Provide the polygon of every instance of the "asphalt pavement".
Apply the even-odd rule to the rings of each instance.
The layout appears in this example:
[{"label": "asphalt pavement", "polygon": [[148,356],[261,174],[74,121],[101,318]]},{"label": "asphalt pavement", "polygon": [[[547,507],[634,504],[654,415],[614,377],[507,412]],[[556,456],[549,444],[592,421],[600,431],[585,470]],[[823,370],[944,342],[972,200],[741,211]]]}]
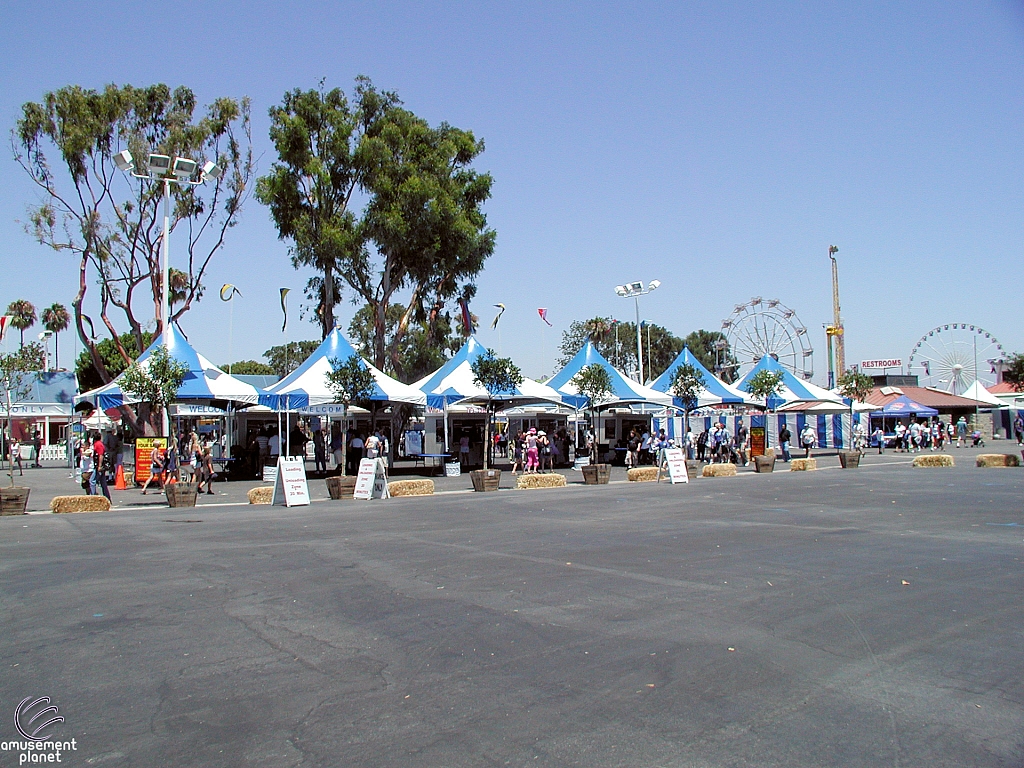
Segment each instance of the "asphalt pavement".
[{"label": "asphalt pavement", "polygon": [[[292,508],[241,505],[248,484],[232,483],[193,509],[171,509],[133,491],[120,492],[113,512],[0,518],[0,724],[0,740],[19,738],[12,717],[24,698],[48,696],[65,719],[47,732],[54,739],[76,740],[63,764],[115,766],[1007,766],[1024,765],[1024,636],[1020,595],[1024,586],[1024,469],[978,469],[971,449],[960,449],[954,469],[913,469],[906,455],[867,456],[859,470],[840,470],[834,456],[822,459],[823,470],[701,479],[687,485],[628,483],[616,472],[612,484],[484,494],[469,492],[467,477],[439,479],[437,495],[369,502],[323,500],[317,480],[311,506]],[[0,766],[18,765],[19,752],[0,743]],[[40,498],[49,493],[47,470],[35,470]],[[1018,452],[1004,442],[988,452]]]}]

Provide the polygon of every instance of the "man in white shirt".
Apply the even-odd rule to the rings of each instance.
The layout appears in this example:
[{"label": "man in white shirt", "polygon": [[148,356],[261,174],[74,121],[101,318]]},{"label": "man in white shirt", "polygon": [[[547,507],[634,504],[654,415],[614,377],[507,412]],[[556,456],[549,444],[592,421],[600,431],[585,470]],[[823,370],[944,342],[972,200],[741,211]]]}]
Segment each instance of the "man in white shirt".
[{"label": "man in white shirt", "polygon": [[268,445],[271,459],[276,461],[280,454],[280,435],[276,432],[269,438]]}]

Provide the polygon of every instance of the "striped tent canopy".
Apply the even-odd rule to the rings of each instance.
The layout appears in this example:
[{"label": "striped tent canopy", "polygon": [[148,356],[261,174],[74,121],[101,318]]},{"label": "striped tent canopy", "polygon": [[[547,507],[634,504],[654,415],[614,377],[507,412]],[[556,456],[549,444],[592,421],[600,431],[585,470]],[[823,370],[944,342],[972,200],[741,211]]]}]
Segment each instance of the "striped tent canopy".
[{"label": "striped tent canopy", "polygon": [[[715,377],[685,346],[678,356],[661,375],[650,386],[653,390],[669,394],[676,369],[685,364],[693,366],[703,378],[703,389],[698,393],[696,407],[735,404],[760,405],[755,398],[731,385],[725,383]],[[678,408],[683,408],[684,404],[680,398],[673,396],[673,403]]]},{"label": "striped tent canopy", "polygon": [[[194,350],[176,326],[171,323],[167,335],[167,348],[170,358],[187,365],[188,371],[174,398],[175,402],[196,402],[226,407],[229,403],[238,408],[257,404],[263,391],[226,373]],[[103,410],[140,402],[137,398],[123,391],[120,385],[123,373],[110,383],[77,396],[75,402],[89,401],[97,403],[98,407]],[[145,369],[153,351],[164,344],[164,337],[161,333],[137,359],[140,368]]]},{"label": "striped tent canopy", "polygon": [[414,387],[424,393],[429,407],[439,409],[457,402],[466,403],[493,401],[515,405],[523,405],[533,403],[560,403],[560,395],[549,386],[524,377],[523,382],[513,391],[490,395],[484,387],[476,383],[471,366],[476,359],[486,354],[487,350],[474,336],[470,336],[460,350],[437,371],[414,383]]},{"label": "striped tent canopy", "polygon": [[612,384],[612,391],[608,398],[597,405],[604,407],[620,404],[650,404],[670,407],[673,403],[672,396],[643,385],[627,378],[610,364],[588,339],[586,343],[567,365],[546,383],[559,392],[563,402],[577,409],[588,407],[588,399],[580,395],[571,380],[585,367],[596,364],[601,366],[607,370]]},{"label": "striped tent canopy", "polygon": [[335,396],[327,382],[327,374],[333,370],[331,361],[337,359],[343,363],[355,356],[364,368],[370,371],[374,379],[373,392],[369,399],[378,402],[388,402],[424,405],[426,400],[422,392],[387,375],[361,358],[339,329],[335,328],[308,358],[296,369],[280,381],[268,388],[266,396],[260,400],[260,404],[280,410],[304,410],[335,403]]},{"label": "striped tent canopy", "polygon": [[735,387],[748,393],[750,380],[759,372],[763,370],[783,373],[782,388],[777,396],[768,398],[767,406],[772,409],[776,409],[785,404],[800,402],[826,401],[841,404],[845,403],[842,396],[816,385],[798,378],[790,371],[769,355],[765,355],[757,363]]}]

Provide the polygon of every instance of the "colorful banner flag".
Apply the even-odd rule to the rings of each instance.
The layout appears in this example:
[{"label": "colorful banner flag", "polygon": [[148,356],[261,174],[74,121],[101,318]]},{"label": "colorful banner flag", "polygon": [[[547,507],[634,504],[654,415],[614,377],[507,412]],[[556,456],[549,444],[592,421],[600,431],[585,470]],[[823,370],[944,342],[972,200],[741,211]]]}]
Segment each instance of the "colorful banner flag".
[{"label": "colorful banner flag", "polygon": [[221,300],[226,302],[231,300],[235,294],[240,296],[242,295],[235,285],[231,284],[224,284],[220,290],[220,296]]},{"label": "colorful banner flag", "polygon": [[474,329],[473,325],[472,316],[469,309],[468,304],[464,299],[461,298],[457,300],[461,309],[463,325],[463,330],[464,334],[467,338],[474,333]]},{"label": "colorful banner flag", "polygon": [[537,312],[540,317],[549,327],[553,327],[552,323],[548,320],[547,315],[548,311],[547,308],[538,308]]},{"label": "colorful banner flag", "polygon": [[492,322],[491,327],[492,329],[496,329],[500,318],[505,310],[505,304],[499,303],[492,306],[500,309],[498,313]]},{"label": "colorful banner flag", "polygon": [[282,329],[282,333],[286,330],[287,324],[287,314],[286,297],[290,290],[289,288],[281,288],[280,290],[281,306],[284,318]]},{"label": "colorful banner flag", "polygon": [[5,315],[0,318],[0,342],[4,339],[9,325],[11,320],[12,320],[12,316]]}]

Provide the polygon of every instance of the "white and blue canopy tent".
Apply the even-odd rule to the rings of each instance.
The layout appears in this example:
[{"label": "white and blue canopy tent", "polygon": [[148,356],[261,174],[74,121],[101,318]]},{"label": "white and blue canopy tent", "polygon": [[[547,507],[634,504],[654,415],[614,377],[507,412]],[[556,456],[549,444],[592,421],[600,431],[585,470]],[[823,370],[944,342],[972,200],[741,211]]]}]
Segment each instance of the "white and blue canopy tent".
[{"label": "white and blue canopy tent", "polygon": [[606,369],[611,381],[611,393],[597,405],[602,408],[620,404],[670,406],[674,403],[672,396],[628,379],[608,362],[588,339],[586,343],[570,361],[547,382],[548,386],[556,390],[564,403],[578,410],[589,406],[587,398],[580,395],[572,379],[585,367],[596,364]]},{"label": "white and blue canopy tent", "polygon": [[[684,347],[677,357],[661,375],[649,387],[660,392],[671,394],[670,392],[676,369],[683,365],[689,365],[696,369],[703,379],[703,389],[697,394],[696,403],[691,407],[704,407],[718,405],[761,405],[755,398],[731,385],[725,383],[716,377],[692,354],[688,348]],[[679,398],[673,396],[673,405],[681,410],[685,405]]]},{"label": "white and blue canopy tent", "polygon": [[448,407],[455,404],[464,405],[476,403],[497,402],[504,408],[534,404],[561,404],[560,394],[549,386],[525,377],[520,385],[513,390],[492,395],[481,385],[476,382],[472,367],[474,361],[487,353],[487,349],[474,336],[470,336],[454,356],[435,372],[415,382],[414,386],[425,394],[428,407],[443,411],[444,445],[449,446]]},{"label": "white and blue canopy tent", "polygon": [[[172,323],[167,334],[167,350],[170,358],[186,365],[188,371],[174,398],[175,402],[200,403],[220,408],[231,406],[236,408],[256,405],[259,401],[263,391],[226,373],[194,350],[177,328]],[[86,401],[92,402],[101,410],[139,403],[139,399],[123,391],[119,383],[125,374],[121,374],[110,383],[75,397],[75,403]],[[150,345],[136,361],[144,371],[155,348],[165,345],[162,333]]]},{"label": "white and blue canopy tent", "polygon": [[472,370],[472,364],[478,358],[486,354],[487,350],[474,336],[470,336],[460,350],[437,371],[412,384],[425,395],[427,404],[430,408],[441,409],[455,403],[468,403],[498,402],[507,406],[537,403],[561,403],[560,395],[552,387],[524,377],[523,382],[513,390],[491,394],[481,385],[475,382],[475,375]]},{"label": "white and blue canopy tent", "polygon": [[782,388],[776,396],[768,398],[764,405],[773,410],[795,402],[813,402],[838,404],[840,410],[849,410],[849,404],[838,394],[798,378],[790,371],[769,355],[765,355],[758,362],[735,387],[743,392],[749,392],[750,381],[759,371],[782,372]]},{"label": "white and blue canopy tent", "polygon": [[266,396],[259,403],[278,410],[292,410],[304,413],[341,413],[342,405],[335,402],[335,393],[329,388],[327,376],[333,369],[332,360],[338,360],[343,363],[355,356],[372,375],[374,380],[373,391],[369,399],[374,402],[402,403],[421,406],[426,404],[426,398],[422,392],[387,375],[361,358],[339,329],[335,327],[317,348],[301,365],[280,381],[268,388]]}]

